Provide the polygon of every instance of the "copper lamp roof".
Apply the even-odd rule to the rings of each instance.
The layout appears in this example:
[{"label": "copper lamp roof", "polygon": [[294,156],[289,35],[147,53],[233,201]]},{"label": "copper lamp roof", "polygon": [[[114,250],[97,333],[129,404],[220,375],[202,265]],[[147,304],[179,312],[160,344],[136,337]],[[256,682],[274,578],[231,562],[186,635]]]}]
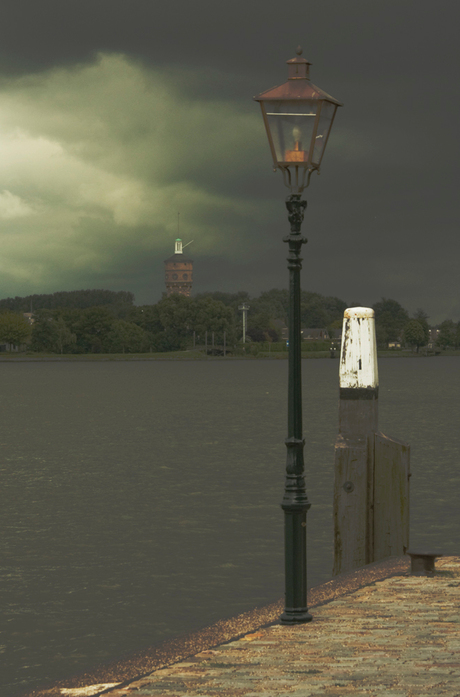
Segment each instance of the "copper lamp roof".
[{"label": "copper lamp roof", "polygon": [[312,99],[319,100],[323,99],[339,106],[343,106],[343,104],[310,82],[309,73],[310,62],[300,57],[302,50],[299,46],[297,50],[297,57],[288,61],[289,71],[289,77],[288,81],[281,85],[272,88],[254,97],[254,101],[283,100],[307,100]]}]

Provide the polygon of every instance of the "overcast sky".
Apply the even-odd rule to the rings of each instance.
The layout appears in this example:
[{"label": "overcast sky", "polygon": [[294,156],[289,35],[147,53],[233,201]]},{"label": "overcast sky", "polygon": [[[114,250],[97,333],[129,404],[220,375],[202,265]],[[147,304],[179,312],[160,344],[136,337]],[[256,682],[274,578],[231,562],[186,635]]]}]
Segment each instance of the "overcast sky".
[{"label": "overcast sky", "polygon": [[1,0],[0,15],[0,297],[90,288],[133,291],[138,305],[157,302],[164,288],[164,259],[173,253],[180,211],[180,235],[194,260],[194,292],[247,290],[252,296],[274,287],[287,287],[286,248],[281,239],[289,231],[284,201],[287,193],[280,173],[274,174],[259,107],[251,97],[287,79],[287,64],[299,43],[311,64],[311,81],[344,103],[337,115],[319,176],[314,176],[305,194],[308,204],[303,229],[310,242],[304,248],[303,289],[340,297],[348,303],[370,305],[382,297],[395,298],[412,313],[421,306],[434,324],[446,318],[460,319],[459,266],[459,43],[460,3],[456,0],[211,0]]}]

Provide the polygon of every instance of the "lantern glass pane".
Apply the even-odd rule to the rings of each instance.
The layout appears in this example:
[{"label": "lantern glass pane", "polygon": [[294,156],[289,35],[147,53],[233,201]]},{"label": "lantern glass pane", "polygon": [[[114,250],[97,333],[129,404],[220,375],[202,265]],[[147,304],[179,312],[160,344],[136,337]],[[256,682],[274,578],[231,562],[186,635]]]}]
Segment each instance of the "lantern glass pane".
[{"label": "lantern glass pane", "polygon": [[331,102],[323,101],[319,118],[319,122],[315,139],[315,143],[312,158],[312,163],[319,166],[327,140],[331,126],[333,117],[337,106]]},{"label": "lantern glass pane", "polygon": [[265,110],[278,163],[308,164],[308,156],[315,123],[318,105],[317,100],[290,101],[271,101],[265,102]]}]

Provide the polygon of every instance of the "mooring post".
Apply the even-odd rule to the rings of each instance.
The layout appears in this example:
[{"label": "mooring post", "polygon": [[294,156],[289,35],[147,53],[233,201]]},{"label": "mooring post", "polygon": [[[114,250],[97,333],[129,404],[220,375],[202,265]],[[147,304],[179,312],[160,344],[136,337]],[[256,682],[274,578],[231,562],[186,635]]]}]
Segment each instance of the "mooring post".
[{"label": "mooring post", "polygon": [[374,312],[371,308],[349,308],[344,312],[339,378],[340,382],[339,431],[335,448],[334,531],[334,574],[355,569],[372,561],[372,518],[371,514],[373,481],[372,466],[368,454],[368,442],[378,427],[378,376]]},{"label": "mooring post", "polygon": [[366,564],[394,555],[404,554],[408,548],[409,528],[409,466],[410,448],[406,443],[386,436],[378,431],[378,393],[379,387],[374,312],[371,308],[348,308],[344,314],[340,363],[339,433],[335,445],[334,524],[334,575],[356,569]]}]

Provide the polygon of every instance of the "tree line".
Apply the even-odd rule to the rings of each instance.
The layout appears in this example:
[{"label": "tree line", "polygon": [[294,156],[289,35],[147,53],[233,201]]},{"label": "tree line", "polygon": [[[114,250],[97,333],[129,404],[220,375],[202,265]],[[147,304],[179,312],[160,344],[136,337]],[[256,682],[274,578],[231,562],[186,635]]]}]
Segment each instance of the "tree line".
[{"label": "tree line", "polygon": [[[280,341],[282,324],[288,326],[289,294],[287,290],[273,289],[253,298],[243,291],[236,293],[211,292],[199,294],[192,298],[174,294],[153,305],[134,306],[134,294],[125,291],[87,290],[11,298],[0,300],[0,342],[18,346],[26,344],[29,350],[40,352],[67,353],[121,353],[160,352],[182,350],[196,344],[204,344],[207,332],[209,343],[213,333],[215,345],[222,345],[225,339],[228,348],[234,347],[241,338],[242,314],[239,308],[242,303],[250,305],[246,336],[253,342]],[[383,298],[373,306],[375,312],[377,342],[379,346],[387,346],[389,342],[402,341],[418,349],[428,343],[430,335],[427,313],[420,309],[412,316],[395,300]],[[336,297],[303,291],[301,295],[301,320],[303,328],[322,328],[328,330],[331,337],[341,328],[344,309],[361,303],[348,304]],[[460,344],[460,324],[448,319],[439,326],[438,344],[457,348]],[[23,314],[32,311],[34,323],[30,324]]]},{"label": "tree line", "polygon": [[[406,310],[395,300],[382,298],[382,300],[374,305],[377,344],[382,347],[389,343],[398,341],[414,348],[418,351],[420,347],[428,345],[430,338],[430,327],[427,313],[421,308],[417,309],[412,318]],[[436,328],[438,330],[435,344],[442,348],[460,348],[460,322],[455,323],[452,319],[448,319],[439,324]]]},{"label": "tree line", "polygon": [[128,291],[112,291],[100,289],[87,290],[69,291],[62,291],[51,294],[36,294],[23,297],[6,298],[0,300],[0,312],[7,310],[17,313],[33,312],[40,309],[83,309],[96,306],[117,305],[128,305],[133,306],[135,297],[134,294]]},{"label": "tree line", "polygon": [[[82,307],[78,307],[78,292],[66,298],[67,306],[50,308],[56,300],[45,296],[46,307],[39,307],[33,311],[33,324],[29,322],[22,312],[0,311],[0,341],[14,345],[26,344],[30,350],[39,352],[68,353],[133,353],[181,350],[187,347],[194,332],[197,340],[204,339],[206,331],[215,331],[215,343],[222,343],[224,331],[229,344],[236,342],[235,326],[232,310],[223,304],[210,298],[194,299],[178,295],[163,298],[155,305],[133,306],[133,294],[122,295],[105,291],[101,295],[94,291],[96,299],[105,303],[88,307],[88,291],[83,291],[81,301]],[[35,296],[36,307],[40,305],[40,296]]]}]

